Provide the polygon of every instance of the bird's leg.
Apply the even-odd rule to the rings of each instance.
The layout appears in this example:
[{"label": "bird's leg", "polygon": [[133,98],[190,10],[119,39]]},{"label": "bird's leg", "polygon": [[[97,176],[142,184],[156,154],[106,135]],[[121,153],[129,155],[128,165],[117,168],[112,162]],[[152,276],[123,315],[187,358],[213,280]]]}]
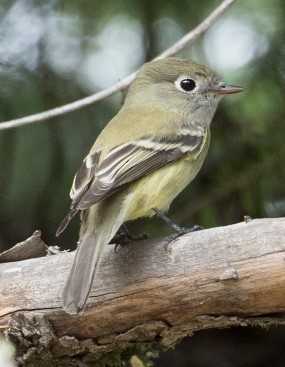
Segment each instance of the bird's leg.
[{"label": "bird's leg", "polygon": [[125,224],[123,224],[118,231],[112,240],[111,243],[114,243],[115,241],[115,246],[114,251],[117,252],[119,246],[120,247],[121,247],[131,242],[142,240],[150,238],[150,236],[146,234],[143,234],[138,236],[134,236],[130,233]]},{"label": "bird's leg", "polygon": [[196,225],[195,225],[191,228],[189,228],[181,227],[176,224],[168,217],[163,212],[156,208],[152,209],[156,212],[157,216],[164,220],[164,222],[174,229],[175,232],[165,238],[164,246],[166,251],[168,250],[168,245],[174,240],[180,236],[187,233],[204,229],[202,226]]}]

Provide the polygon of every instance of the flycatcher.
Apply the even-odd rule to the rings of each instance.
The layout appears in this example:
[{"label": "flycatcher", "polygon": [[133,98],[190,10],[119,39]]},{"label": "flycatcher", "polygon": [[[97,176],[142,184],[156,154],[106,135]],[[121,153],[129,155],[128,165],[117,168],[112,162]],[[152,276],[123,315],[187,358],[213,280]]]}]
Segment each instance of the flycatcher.
[{"label": "flycatcher", "polygon": [[71,209],[57,231],[57,236],[61,233],[75,214],[80,211],[82,220],[78,247],[71,270],[63,291],[62,301],[65,311],[71,314],[79,313],[84,307],[90,292],[104,246],[109,243],[124,222],[141,217],[152,217],[155,213],[154,209],[166,212],[175,197],[194,179],[201,167],[208,150],[210,139],[210,124],[219,102],[224,95],[242,92],[243,88],[224,84],[212,70],[197,62],[175,58],[170,58],[147,63],[141,68],[129,89],[123,106],[119,112],[105,127],[95,142],[90,152],[84,160],[75,176],[70,194],[72,200]]}]

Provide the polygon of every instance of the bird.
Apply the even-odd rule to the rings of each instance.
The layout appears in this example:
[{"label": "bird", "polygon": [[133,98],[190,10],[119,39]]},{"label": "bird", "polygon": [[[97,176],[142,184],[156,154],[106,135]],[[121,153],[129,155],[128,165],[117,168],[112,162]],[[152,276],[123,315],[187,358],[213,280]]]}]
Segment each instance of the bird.
[{"label": "bird", "polygon": [[103,250],[124,223],[142,217],[151,217],[158,212],[165,213],[174,199],[195,177],[199,171],[207,154],[210,141],[210,125],[219,102],[226,95],[242,92],[245,88],[225,84],[215,72],[205,65],[191,60],[171,57],[146,63],[141,67],[127,93],[123,106],[100,133],[89,153],[80,166],[74,178],[70,194],[72,201],[69,212],[57,230],[57,236],[64,230],[71,219],[79,212],[81,213],[81,225],[78,246],[73,263],[62,293],[62,304],[65,311],[70,314],[76,314],[84,310],[100,261]]}]

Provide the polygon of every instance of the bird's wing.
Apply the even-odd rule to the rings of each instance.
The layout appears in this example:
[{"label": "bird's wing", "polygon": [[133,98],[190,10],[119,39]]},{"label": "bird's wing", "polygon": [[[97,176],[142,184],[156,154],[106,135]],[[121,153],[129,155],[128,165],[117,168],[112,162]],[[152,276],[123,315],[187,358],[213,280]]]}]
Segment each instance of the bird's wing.
[{"label": "bird's wing", "polygon": [[89,154],[84,160],[78,170],[74,178],[73,184],[70,192],[70,196],[72,200],[72,203],[69,212],[63,220],[57,230],[56,235],[57,236],[64,231],[71,219],[75,216],[78,211],[78,204],[84,195],[88,191],[90,184],[94,178],[95,172],[99,161],[100,153],[97,152],[93,154]]},{"label": "bird's wing", "polygon": [[71,208],[76,208],[78,204],[83,196],[88,190],[91,182],[94,178],[98,165],[100,156],[100,152],[95,152],[94,154],[90,153],[88,155],[84,160],[78,170],[74,178],[70,194],[71,199],[73,200]]},{"label": "bird's wing", "polygon": [[[81,210],[86,209],[103,199],[111,195],[119,189],[125,184],[132,182],[180,158],[185,155],[193,155],[193,159],[199,154],[205,143],[207,130],[193,126],[182,129],[180,135],[166,136],[161,138],[147,137],[140,140],[136,140],[125,143],[114,148],[108,153],[100,163],[94,172],[88,172],[87,162],[91,160],[87,157],[83,163],[84,167],[82,166],[75,177],[71,195],[73,202],[72,207]],[[81,176],[85,177],[82,180]]]}]

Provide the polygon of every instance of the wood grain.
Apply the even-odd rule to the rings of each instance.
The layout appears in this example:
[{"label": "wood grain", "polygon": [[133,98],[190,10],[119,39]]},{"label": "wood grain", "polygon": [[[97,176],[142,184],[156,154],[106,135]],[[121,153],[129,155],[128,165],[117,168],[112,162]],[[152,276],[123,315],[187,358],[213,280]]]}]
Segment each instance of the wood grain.
[{"label": "wood grain", "polygon": [[[66,336],[72,338],[74,356],[81,354],[95,359],[107,351],[129,347],[131,343],[152,342],[167,347],[175,344],[177,340],[195,330],[210,327],[222,327],[251,322],[256,315],[262,321],[269,314],[276,314],[276,319],[283,323],[282,315],[285,311],[285,218],[252,220],[248,222],[191,233],[177,239],[171,245],[171,252],[165,252],[162,240],[149,240],[132,243],[125,247],[115,254],[113,245],[106,247],[98,274],[85,310],[82,314],[71,316],[64,313],[61,307],[60,297],[74,254],[68,253],[16,262],[0,264],[0,326],[13,340],[15,344],[24,342],[14,336],[16,330],[20,330],[22,339],[26,339],[21,330],[21,325],[29,325],[30,329],[39,334],[48,329],[53,345],[57,344],[57,358],[63,358],[72,348],[66,346]],[[21,351],[21,359],[33,344],[29,335],[30,345]],[[44,327],[40,320],[44,321]]]}]

